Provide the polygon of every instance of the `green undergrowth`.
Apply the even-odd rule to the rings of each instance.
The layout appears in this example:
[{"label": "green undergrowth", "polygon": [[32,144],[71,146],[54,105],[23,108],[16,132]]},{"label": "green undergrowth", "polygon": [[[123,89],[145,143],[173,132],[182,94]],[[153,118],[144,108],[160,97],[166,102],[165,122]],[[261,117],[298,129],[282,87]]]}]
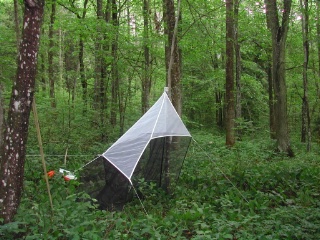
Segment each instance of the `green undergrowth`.
[{"label": "green undergrowth", "polygon": [[320,161],[315,148],[312,153],[306,153],[302,145],[295,148],[296,158],[290,158],[274,153],[274,143],[270,141],[244,139],[238,142],[234,148],[228,150],[224,145],[224,138],[206,133],[194,133],[195,140],[190,147],[178,182],[172,184],[171,192],[169,196],[152,184],[143,183],[141,191],[144,193],[143,206],[137,198],[126,205],[122,211],[102,211],[97,209],[95,202],[84,193],[76,193],[78,182],[66,182],[61,178],[50,178],[50,184],[54,210],[51,210],[40,163],[27,165],[23,198],[14,222],[0,226],[0,235],[6,239],[140,239],[287,239],[320,239]]}]

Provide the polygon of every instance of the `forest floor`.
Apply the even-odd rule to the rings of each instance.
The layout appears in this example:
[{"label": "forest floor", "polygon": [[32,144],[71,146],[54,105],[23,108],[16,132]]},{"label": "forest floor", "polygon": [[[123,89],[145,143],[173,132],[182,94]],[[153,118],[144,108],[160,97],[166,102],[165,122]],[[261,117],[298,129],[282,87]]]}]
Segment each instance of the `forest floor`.
[{"label": "forest floor", "polygon": [[77,181],[66,182],[61,178],[50,178],[50,187],[53,200],[53,210],[51,210],[40,161],[39,159],[27,159],[23,198],[14,222],[0,227],[0,237],[8,239],[196,239],[320,239],[320,168],[319,147],[315,142],[313,152],[307,153],[303,144],[295,146],[296,158],[289,158],[280,154],[274,154],[274,142],[247,138],[237,142],[235,148],[227,149],[224,145],[224,138],[201,132],[195,134],[197,142],[193,142],[190,147],[178,182],[172,186],[172,195],[168,195],[151,184],[145,184],[141,187],[144,197],[141,204],[137,198],[125,205],[122,211],[100,211],[92,201],[78,201],[89,197],[84,193],[79,194],[77,190],[78,185]]}]

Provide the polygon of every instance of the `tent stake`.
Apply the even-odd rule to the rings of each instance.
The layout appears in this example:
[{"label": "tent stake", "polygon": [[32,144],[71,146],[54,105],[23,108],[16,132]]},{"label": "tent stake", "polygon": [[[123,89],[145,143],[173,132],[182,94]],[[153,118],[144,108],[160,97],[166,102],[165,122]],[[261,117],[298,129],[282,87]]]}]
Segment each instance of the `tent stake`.
[{"label": "tent stake", "polygon": [[50,188],[48,178],[46,164],[44,156],[44,154],[42,142],[40,129],[39,120],[36,107],[35,98],[34,96],[32,107],[34,118],[35,125],[37,133],[37,135],[39,147],[42,163],[44,174],[45,179],[47,188],[48,194],[49,199],[52,212],[53,212],[53,208],[52,197],[50,192]]}]

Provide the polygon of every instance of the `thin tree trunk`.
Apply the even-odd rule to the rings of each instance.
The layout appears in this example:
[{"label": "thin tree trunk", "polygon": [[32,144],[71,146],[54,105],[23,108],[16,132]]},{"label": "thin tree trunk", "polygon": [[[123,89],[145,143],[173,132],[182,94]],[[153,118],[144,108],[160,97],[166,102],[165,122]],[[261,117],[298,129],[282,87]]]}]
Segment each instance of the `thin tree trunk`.
[{"label": "thin tree trunk", "polygon": [[176,19],[181,20],[181,16],[176,16],[175,11],[174,0],[165,0],[165,18],[167,30],[168,38],[168,42],[170,45],[166,47],[166,54],[167,76],[167,85],[169,89],[169,95],[171,99],[172,103],[176,110],[180,117],[182,112],[181,97],[181,82],[180,84],[181,78],[181,52],[178,45],[178,39],[177,32],[179,27],[175,28],[176,23]]},{"label": "thin tree trunk", "polygon": [[[220,91],[220,87],[218,85],[215,91],[215,110],[216,124],[218,127],[222,129],[224,126],[224,118],[225,114],[224,109],[225,111],[224,104],[224,94]],[[214,70],[219,69],[219,65],[218,61],[219,61],[216,53],[215,53],[212,58],[212,65]]]},{"label": "thin tree trunk", "polygon": [[44,53],[42,51],[40,55],[41,56],[40,59],[40,70],[41,78],[40,76],[41,80],[40,79],[41,83],[41,88],[43,92],[45,92],[47,88],[46,83],[47,85],[46,76],[46,69],[45,62],[46,64],[45,59],[46,57]]},{"label": "thin tree trunk", "polygon": [[234,125],[235,115],[235,111],[234,88],[234,28],[233,5],[233,0],[226,0],[226,104],[227,108],[226,113],[226,145],[231,148],[235,143]]},{"label": "thin tree trunk", "polygon": [[[3,149],[4,135],[5,124],[4,117],[4,104],[3,91],[3,87],[1,83],[0,84],[0,150]],[[1,168],[1,157],[0,159],[0,170]],[[1,169],[0,171],[1,173]]]},{"label": "thin tree trunk", "polygon": [[63,76],[64,70],[63,72],[64,67],[63,54],[64,49],[63,46],[63,33],[60,27],[59,30],[59,79],[61,83],[63,80]]},{"label": "thin tree trunk", "polygon": [[24,169],[29,120],[30,113],[32,105],[37,67],[37,56],[41,30],[41,24],[43,16],[44,5],[44,1],[25,0],[24,18],[23,23],[24,28],[19,52],[17,73],[15,81],[13,85],[9,108],[3,148],[1,149],[0,188],[0,218],[3,218],[5,223],[11,222],[17,211],[21,197],[23,185]]},{"label": "thin tree trunk", "polygon": [[112,60],[111,70],[112,80],[112,85],[111,96],[112,98],[111,103],[110,122],[113,127],[116,125],[117,121],[117,117],[118,101],[122,101],[118,98],[120,98],[119,93],[119,83],[118,60],[118,35],[119,27],[117,6],[117,2],[116,0],[112,0],[112,24],[114,28],[114,34],[112,42],[111,50]]},{"label": "thin tree trunk", "polygon": [[149,34],[149,17],[150,13],[149,4],[149,0],[144,0],[143,10],[144,26],[144,69],[142,83],[142,113],[145,113],[149,108],[149,99],[151,87],[150,66],[150,61]]},{"label": "thin tree trunk", "polygon": [[304,55],[303,72],[303,86],[302,109],[302,115],[301,138],[301,142],[307,142],[307,151],[311,151],[311,141],[310,118],[310,113],[308,95],[308,78],[307,74],[309,59],[309,11],[308,0],[300,0],[300,4],[302,13],[302,24],[303,46]]},{"label": "thin tree trunk", "polygon": [[54,31],[53,26],[54,26],[56,11],[56,2],[57,1],[53,0],[51,4],[50,24],[49,27],[49,42],[48,61],[48,68],[49,80],[50,88],[49,88],[51,103],[51,107],[55,108],[56,107],[55,90],[55,83],[54,68],[53,64],[54,48],[54,41],[53,37]]},{"label": "thin tree trunk", "polygon": [[[320,1],[316,1],[316,5],[317,19],[316,23],[317,29],[317,46],[318,64],[318,68],[317,70],[318,74],[318,78],[320,78]],[[319,79],[316,83],[317,93],[318,98],[320,98],[320,94]],[[320,139],[320,123],[318,127],[317,125],[318,130],[317,134],[319,139]]]},{"label": "thin tree trunk", "polygon": [[318,52],[317,50],[318,58],[318,74],[320,78],[320,1],[316,1],[317,11],[316,9],[317,13],[317,24],[316,22],[317,30],[317,46],[318,48],[317,47]]},{"label": "thin tree trunk", "polygon": [[[79,40],[79,62],[80,80],[82,88],[82,97],[84,104],[84,112],[86,112],[87,102],[87,80],[85,74],[84,54],[84,46],[83,35],[84,34],[80,33]],[[87,11],[87,8],[88,0],[85,0],[83,4],[83,7],[82,16],[81,16],[77,17],[81,19],[85,19]]]},{"label": "thin tree trunk", "polygon": [[87,82],[85,74],[84,56],[84,43],[82,37],[83,36],[80,36],[79,45],[79,62],[80,78],[82,89],[82,97],[84,104],[84,112],[86,112],[87,104]]},{"label": "thin tree trunk", "polygon": [[[235,62],[236,62],[235,66],[236,72],[235,70],[236,86],[236,101],[235,114],[235,118],[236,120],[240,120],[242,116],[241,97],[241,70],[242,72],[241,65],[241,55],[239,39],[239,26],[238,28],[239,8],[240,0],[235,0],[234,13],[234,30],[235,54]],[[241,131],[239,128],[237,131],[237,138],[241,140]]]},{"label": "thin tree trunk", "polygon": [[109,52],[110,46],[110,42],[107,36],[104,32],[103,26],[110,23],[111,21],[112,4],[111,0],[108,0],[105,9],[105,14],[103,11],[103,0],[97,0],[97,36],[95,46],[95,52],[96,50],[95,58],[95,79],[94,106],[99,112],[99,125],[102,126],[101,136],[100,134],[101,141],[105,141],[108,137],[107,132],[104,127],[106,125],[107,117],[107,110],[106,112],[107,104],[107,98],[106,94],[107,92],[107,71],[106,54],[110,54]]},{"label": "thin tree trunk", "polygon": [[223,105],[224,99],[223,101],[224,94],[219,90],[217,90],[215,94],[216,112],[216,125],[221,128],[225,127],[224,126],[224,118],[225,114],[224,113],[224,109],[225,109]]},{"label": "thin tree trunk", "polygon": [[276,139],[276,136],[275,131],[276,133],[275,126],[275,115],[274,111],[275,107],[274,94],[274,84],[272,74],[272,67],[270,63],[267,66],[266,70],[268,82],[268,93],[269,99],[268,103],[269,107],[269,122],[270,138],[272,139]]},{"label": "thin tree trunk", "polygon": [[[165,46],[165,53],[167,76],[166,82],[167,84],[169,97],[178,114],[181,116],[182,111],[181,98],[181,83],[180,85],[181,77],[181,51],[178,44],[178,30],[180,29],[178,26],[178,21],[181,21],[180,6],[180,0],[178,0],[177,11],[177,15],[175,12],[175,6],[173,0],[163,0],[163,7],[165,26],[165,33],[168,38],[168,45]],[[169,195],[170,191],[170,151],[173,140],[171,137],[166,137],[166,151],[164,163],[164,175],[165,173],[164,186],[165,190]]]}]

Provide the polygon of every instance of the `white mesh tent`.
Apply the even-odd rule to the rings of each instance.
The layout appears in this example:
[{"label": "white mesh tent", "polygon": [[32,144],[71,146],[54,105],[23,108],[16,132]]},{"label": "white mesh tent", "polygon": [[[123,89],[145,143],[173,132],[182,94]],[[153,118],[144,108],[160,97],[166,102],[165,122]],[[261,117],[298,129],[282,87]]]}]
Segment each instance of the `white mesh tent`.
[{"label": "white mesh tent", "polygon": [[185,126],[168,97],[165,91],[154,105],[121,137],[97,159],[91,162],[84,167],[84,173],[85,177],[82,178],[84,189],[88,189],[91,196],[97,199],[104,209],[112,206],[121,206],[127,201],[129,197],[128,193],[131,185],[137,184],[139,178],[156,182],[160,187],[164,185],[163,177],[164,179],[165,163],[166,159],[170,159],[170,172],[172,179],[176,179],[180,172],[185,155],[191,139],[191,135]]}]

